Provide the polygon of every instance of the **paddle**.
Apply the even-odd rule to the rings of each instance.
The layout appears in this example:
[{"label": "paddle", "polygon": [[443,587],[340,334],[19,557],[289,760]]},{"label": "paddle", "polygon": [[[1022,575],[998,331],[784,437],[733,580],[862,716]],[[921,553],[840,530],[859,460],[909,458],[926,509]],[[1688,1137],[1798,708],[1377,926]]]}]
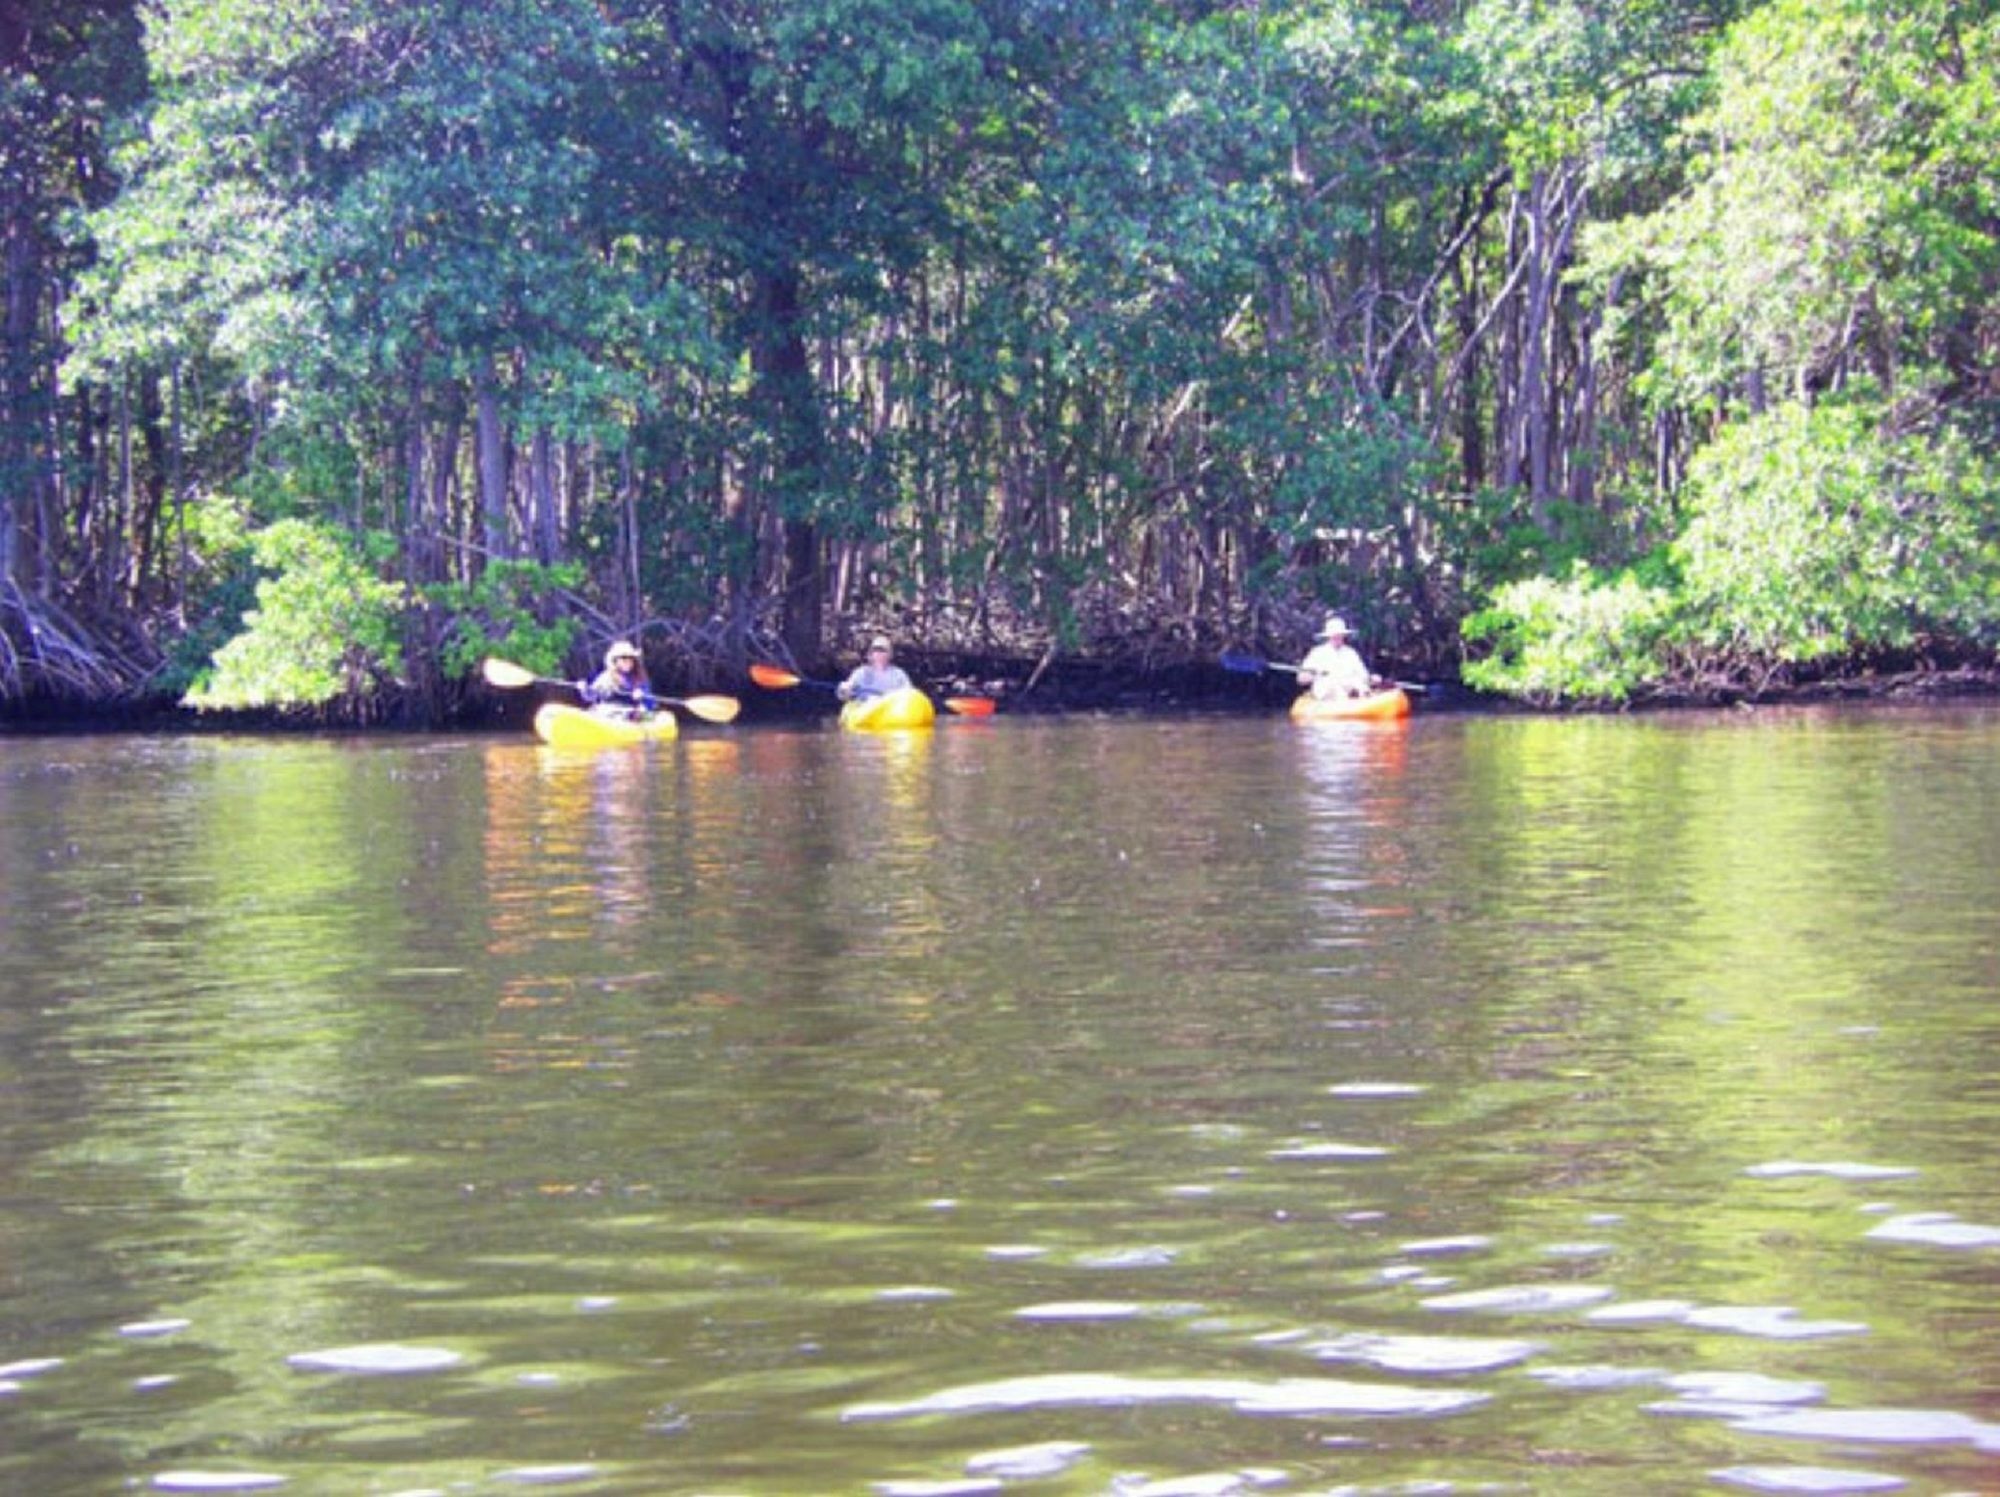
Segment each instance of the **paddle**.
[{"label": "paddle", "polygon": [[[514,663],[490,657],[482,661],[482,673],[488,683],[498,688],[515,689],[538,683],[561,686],[573,690],[580,689],[578,683],[560,678],[538,675]],[[696,717],[712,723],[725,724],[734,720],[740,711],[741,704],[736,698],[720,695],[701,695],[685,699],[665,697],[651,698],[662,705],[681,707]]]},{"label": "paddle", "polygon": [[[802,685],[837,691],[841,683],[805,677],[773,665],[758,662],[750,665],[749,674],[755,684],[772,689],[787,689]],[[997,700],[988,697],[955,696],[943,698],[943,705],[954,714],[972,717],[991,716],[997,708]]]},{"label": "paddle", "polygon": [[[1219,662],[1225,671],[1246,674],[1260,674],[1268,670],[1297,675],[1304,667],[1293,663],[1271,661],[1245,652],[1225,651],[1220,657]],[[1423,693],[1430,689],[1425,684],[1399,680],[1394,680],[1387,683],[1408,691]]]}]

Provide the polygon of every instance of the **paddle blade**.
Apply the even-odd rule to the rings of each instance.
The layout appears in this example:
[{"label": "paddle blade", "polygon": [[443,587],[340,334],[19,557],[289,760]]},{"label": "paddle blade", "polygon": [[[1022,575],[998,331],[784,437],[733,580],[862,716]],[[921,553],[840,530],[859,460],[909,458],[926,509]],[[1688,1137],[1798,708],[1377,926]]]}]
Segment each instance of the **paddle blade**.
[{"label": "paddle blade", "polygon": [[1262,674],[1267,667],[1267,662],[1260,657],[1241,652],[1227,651],[1220,656],[1219,662],[1224,671],[1246,674]]},{"label": "paddle blade", "polygon": [[949,712],[959,715],[971,717],[985,717],[993,715],[997,708],[998,703],[995,699],[986,697],[946,697],[943,704]]},{"label": "paddle blade", "polygon": [[740,712],[741,704],[737,698],[719,695],[701,695],[682,700],[677,704],[696,717],[712,723],[724,724],[732,722]]},{"label": "paddle blade", "polygon": [[791,672],[761,662],[750,664],[749,671],[751,679],[760,686],[775,689],[782,689],[799,685],[803,678]]},{"label": "paddle blade", "polygon": [[495,687],[509,689],[525,687],[534,684],[537,679],[536,675],[517,664],[488,656],[482,663],[482,672],[485,680]]}]

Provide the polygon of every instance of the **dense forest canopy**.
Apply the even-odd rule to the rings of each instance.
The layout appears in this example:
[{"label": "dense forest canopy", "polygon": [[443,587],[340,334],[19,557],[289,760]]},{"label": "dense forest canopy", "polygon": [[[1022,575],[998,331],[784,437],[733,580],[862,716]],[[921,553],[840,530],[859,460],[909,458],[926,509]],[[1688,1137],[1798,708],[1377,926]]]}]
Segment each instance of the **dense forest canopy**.
[{"label": "dense forest canopy", "polygon": [[1991,0],[1237,0],[18,0],[0,16],[0,220],[7,292],[0,364],[0,699],[182,695],[199,705],[448,713],[481,653],[571,672],[612,634],[639,634],[658,665],[715,679],[768,652],[812,665],[877,626],[938,649],[1197,659],[1234,640],[1294,647],[1328,605],[1358,620],[1370,650],[1536,700],[1597,699],[1770,680],[1896,653],[1990,657],[2000,637],[2000,97],[2000,19]]}]

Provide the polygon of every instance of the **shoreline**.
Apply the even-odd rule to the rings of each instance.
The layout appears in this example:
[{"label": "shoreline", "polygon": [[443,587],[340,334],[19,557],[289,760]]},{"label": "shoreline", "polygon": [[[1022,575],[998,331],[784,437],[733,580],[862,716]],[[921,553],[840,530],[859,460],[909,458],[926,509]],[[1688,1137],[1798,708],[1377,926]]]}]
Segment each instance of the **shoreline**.
[{"label": "shoreline", "polygon": [[[904,659],[914,679],[933,695],[974,694],[997,698],[1000,716],[1051,718],[1074,715],[1191,716],[1282,714],[1297,693],[1288,678],[1275,672],[1262,679],[1228,673],[1208,662],[1135,671],[1112,661],[1079,659],[1042,670],[1029,689],[1013,691],[1009,664],[1027,676],[1035,663],[910,653]],[[0,735],[277,733],[282,734],[388,734],[526,731],[535,706],[560,692],[509,692],[474,689],[462,711],[434,720],[411,703],[391,704],[365,722],[345,713],[270,709],[202,713],[167,699],[89,703],[57,698],[0,702]],[[1627,704],[1538,704],[1476,692],[1453,680],[1428,682],[1416,714],[1575,716],[1632,715],[1815,706],[1926,705],[2000,699],[2000,666],[1959,666],[1947,669],[1872,670],[1752,689],[1724,684],[1706,690],[1667,688]],[[655,685],[664,696],[696,691],[732,694],[744,703],[739,725],[799,723],[832,716],[821,692],[768,691],[746,681],[737,689],[706,680],[697,686]]]}]

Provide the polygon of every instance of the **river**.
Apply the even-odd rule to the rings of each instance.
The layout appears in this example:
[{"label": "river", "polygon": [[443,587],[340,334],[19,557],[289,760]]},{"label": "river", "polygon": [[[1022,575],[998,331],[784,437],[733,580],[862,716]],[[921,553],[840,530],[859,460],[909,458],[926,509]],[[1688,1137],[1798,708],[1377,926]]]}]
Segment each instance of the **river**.
[{"label": "river", "polygon": [[811,728],[696,729],[672,745],[578,757],[496,737],[0,737],[0,1489],[40,1495],[121,1491],[1055,1494],[1996,1490],[2000,1470],[2000,710],[1989,706],[1591,718],[1421,716],[1402,729],[1233,718],[946,721],[928,735],[870,738]]}]

